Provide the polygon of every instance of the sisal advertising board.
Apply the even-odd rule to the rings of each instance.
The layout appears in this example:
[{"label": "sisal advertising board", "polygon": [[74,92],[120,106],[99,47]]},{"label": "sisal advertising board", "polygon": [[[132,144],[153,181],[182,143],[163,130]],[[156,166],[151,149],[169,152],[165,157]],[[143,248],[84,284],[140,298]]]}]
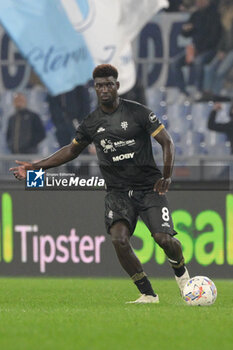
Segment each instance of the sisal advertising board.
[{"label": "sisal advertising board", "polygon": [[[7,190],[0,193],[1,204],[0,215],[1,228],[0,233],[0,276],[7,276],[126,276],[118,262],[110,238],[106,233],[104,223],[104,191],[41,191]],[[177,238],[181,241],[184,253],[191,275],[204,275],[228,278],[232,277],[233,253],[233,195],[226,191],[172,191],[168,194],[175,228],[178,233]],[[170,277],[172,273],[163,252],[153,241],[148,230],[143,222],[139,220],[132,239],[134,249],[144,266],[145,271],[152,277]]]}]

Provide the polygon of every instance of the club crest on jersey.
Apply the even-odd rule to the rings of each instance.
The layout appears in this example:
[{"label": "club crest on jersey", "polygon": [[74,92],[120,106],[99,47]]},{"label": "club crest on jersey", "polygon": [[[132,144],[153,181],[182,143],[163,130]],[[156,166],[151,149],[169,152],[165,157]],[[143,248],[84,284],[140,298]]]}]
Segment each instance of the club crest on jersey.
[{"label": "club crest on jersey", "polygon": [[157,121],[157,116],[152,112],[151,112],[148,117],[151,123],[153,123]]},{"label": "club crest on jersey", "polygon": [[126,121],[122,121],[121,124],[122,129],[126,130],[128,127],[128,122]]},{"label": "club crest on jersey", "polygon": [[101,127],[100,126],[97,130],[97,133],[104,132],[105,130],[105,128]]},{"label": "club crest on jersey", "polygon": [[112,152],[116,151],[115,147],[113,145],[112,141],[107,139],[102,139],[100,142],[100,144],[103,148],[103,152],[106,153],[108,153],[108,151]]}]

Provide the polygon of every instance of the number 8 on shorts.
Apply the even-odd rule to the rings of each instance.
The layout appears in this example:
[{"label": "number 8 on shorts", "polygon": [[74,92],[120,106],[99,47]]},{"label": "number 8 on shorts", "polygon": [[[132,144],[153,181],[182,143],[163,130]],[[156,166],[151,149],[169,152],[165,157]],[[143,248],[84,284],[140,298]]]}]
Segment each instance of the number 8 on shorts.
[{"label": "number 8 on shorts", "polygon": [[169,216],[169,211],[167,207],[163,207],[162,210],[162,219],[165,221],[169,221],[170,217]]}]

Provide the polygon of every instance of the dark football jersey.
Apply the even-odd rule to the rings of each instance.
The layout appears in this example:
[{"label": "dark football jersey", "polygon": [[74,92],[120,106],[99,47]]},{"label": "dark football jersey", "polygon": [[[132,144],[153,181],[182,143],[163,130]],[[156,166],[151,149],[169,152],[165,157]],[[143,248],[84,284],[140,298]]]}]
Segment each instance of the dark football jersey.
[{"label": "dark football jersey", "polygon": [[160,170],[157,167],[152,154],[151,137],[156,135],[164,127],[152,111],[146,107],[136,102],[120,99],[119,107],[113,113],[109,114],[102,111],[100,107],[85,118],[78,128],[74,142],[83,143],[94,143],[96,148],[100,169],[105,181],[108,190],[112,190],[151,189],[157,180],[162,177]]}]

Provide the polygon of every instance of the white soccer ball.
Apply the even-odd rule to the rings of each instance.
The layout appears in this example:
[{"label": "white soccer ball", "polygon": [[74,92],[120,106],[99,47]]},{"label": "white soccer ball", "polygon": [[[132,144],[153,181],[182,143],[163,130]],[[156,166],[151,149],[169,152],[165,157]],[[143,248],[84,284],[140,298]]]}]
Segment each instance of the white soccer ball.
[{"label": "white soccer ball", "polygon": [[198,276],[191,278],[186,284],[183,290],[183,298],[187,305],[194,306],[207,306],[212,305],[215,301],[217,297],[217,290],[215,285],[214,282],[207,277],[203,276]]}]

